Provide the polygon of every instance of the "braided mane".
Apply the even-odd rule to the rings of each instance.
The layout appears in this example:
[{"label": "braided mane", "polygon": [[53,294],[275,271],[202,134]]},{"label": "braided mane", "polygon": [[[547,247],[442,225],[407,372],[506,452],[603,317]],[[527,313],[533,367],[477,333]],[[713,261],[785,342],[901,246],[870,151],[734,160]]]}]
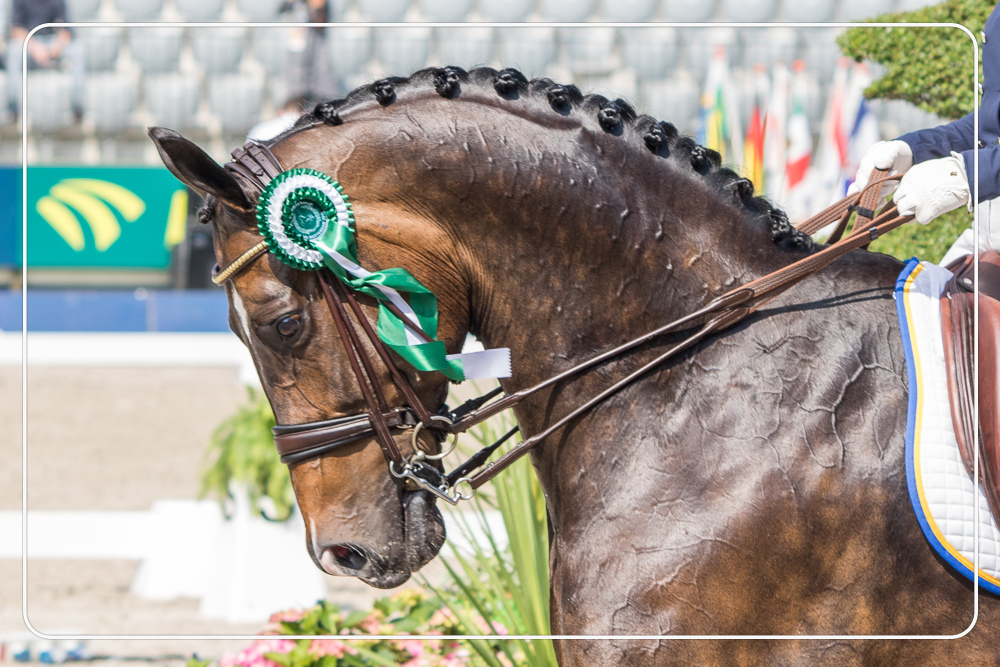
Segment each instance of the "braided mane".
[{"label": "braided mane", "polygon": [[600,94],[584,95],[576,86],[558,84],[547,78],[528,79],[516,69],[495,70],[486,66],[467,71],[457,67],[435,67],[419,70],[409,77],[389,77],[355,88],[345,98],[319,103],[312,112],[301,117],[293,127],[269,141],[268,146],[278,143],[286,136],[319,124],[335,126],[342,123],[341,114],[357,104],[370,102],[373,98],[383,106],[392,105],[400,91],[417,88],[433,89],[444,98],[457,97],[463,84],[483,90],[492,89],[499,98],[512,99],[521,96],[543,103],[551,112],[574,117],[607,133],[643,144],[654,155],[688,166],[722,194],[731,197],[755,218],[760,218],[769,226],[773,242],[780,248],[790,250],[811,250],[814,246],[810,237],[795,229],[784,212],[762,197],[754,196],[754,183],[729,169],[721,167],[721,157],[718,152],[697,144],[691,137],[680,135],[673,124],[645,115],[637,115],[633,107],[622,99],[609,100]]}]

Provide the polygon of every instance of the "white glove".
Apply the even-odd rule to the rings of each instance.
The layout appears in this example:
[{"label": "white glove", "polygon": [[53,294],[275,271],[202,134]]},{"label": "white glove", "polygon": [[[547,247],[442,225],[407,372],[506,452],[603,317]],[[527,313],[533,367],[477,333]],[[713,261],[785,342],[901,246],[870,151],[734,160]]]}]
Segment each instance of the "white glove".
[{"label": "white glove", "polygon": [[[903,174],[913,166],[913,157],[912,150],[906,142],[894,140],[892,141],[880,141],[874,144],[861,160],[854,182],[847,190],[847,196],[860,192],[868,183],[872,170],[876,168],[884,170],[889,169],[889,175]],[[899,186],[898,180],[884,182],[881,188],[879,201],[876,208],[880,210],[885,204],[888,196],[894,192]]]},{"label": "white glove", "polygon": [[970,190],[963,159],[960,154],[953,152],[950,156],[920,163],[912,167],[903,178],[894,200],[901,215],[915,215],[917,221],[926,224],[943,213],[953,210],[963,205],[971,205]]}]

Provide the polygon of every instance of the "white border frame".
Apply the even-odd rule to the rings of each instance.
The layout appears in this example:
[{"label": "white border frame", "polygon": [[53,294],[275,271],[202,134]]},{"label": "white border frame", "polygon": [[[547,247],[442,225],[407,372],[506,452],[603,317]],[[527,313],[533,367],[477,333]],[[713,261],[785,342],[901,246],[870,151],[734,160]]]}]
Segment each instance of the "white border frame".
[{"label": "white border frame", "polygon": [[[639,23],[629,22],[570,23],[547,22],[527,23],[492,22],[458,23],[421,22],[405,23],[365,22],[338,23],[169,22],[73,22],[40,25],[29,32],[22,45],[22,264],[24,288],[22,302],[22,618],[29,631],[39,638],[48,640],[119,639],[186,639],[193,640],[232,639],[259,640],[263,635],[101,635],[44,633],[33,627],[28,617],[27,554],[28,532],[27,493],[27,280],[28,273],[27,212],[27,44],[33,35],[45,28],[121,27],[126,28],[161,27],[200,28],[312,27],[429,28],[591,28],[600,27],[623,28],[714,28],[723,27],[746,28],[844,28],[857,27],[886,28],[951,27],[960,29],[968,35],[973,45],[974,142],[977,149],[974,155],[973,216],[976,306],[974,312],[976,373],[974,378],[976,415],[979,407],[978,376],[979,211],[978,194],[979,162],[978,148],[979,138],[979,45],[976,36],[964,25],[953,23],[743,23],[721,22],[680,23],[664,22]],[[855,640],[960,639],[972,631],[978,621],[979,607],[979,507],[977,502],[974,512],[974,612],[971,624],[962,632],[950,635],[629,635],[378,635],[378,639],[459,640],[471,639],[650,640]],[[279,635],[285,639],[328,638],[330,635]],[[979,452],[977,446],[974,453],[974,477],[978,480]],[[337,636],[344,640],[371,640],[367,635],[351,636]],[[976,419],[975,435],[978,440],[979,425]]]}]

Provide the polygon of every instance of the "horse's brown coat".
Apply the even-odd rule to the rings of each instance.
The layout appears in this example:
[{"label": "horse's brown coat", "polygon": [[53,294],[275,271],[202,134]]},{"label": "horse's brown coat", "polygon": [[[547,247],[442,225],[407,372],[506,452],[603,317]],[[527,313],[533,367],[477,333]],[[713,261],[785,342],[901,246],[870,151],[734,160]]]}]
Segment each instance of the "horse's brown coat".
[{"label": "horse's brown coat", "polygon": [[[900,264],[887,256],[857,252],[804,282],[740,325],[693,350],[610,399],[547,441],[532,456],[547,499],[551,527],[552,631],[559,634],[950,634],[962,632],[973,620],[971,585],[940,562],[926,543],[908,503],[903,456],[907,401],[905,366],[891,292]],[[501,383],[509,391],[528,386],[704,304],[709,298],[798,259],[810,249],[784,249],[773,242],[766,205],[734,195],[734,178],[718,168],[696,173],[682,139],[652,154],[642,141],[648,117],[606,133],[596,119],[602,101],[590,97],[553,110],[541,81],[502,97],[493,91],[490,69],[460,75],[461,89],[449,99],[436,95],[428,72],[396,85],[396,99],[384,106],[363,88],[337,108],[337,127],[318,125],[277,141],[271,148],[285,166],[318,168],[341,182],[355,204],[360,262],[369,269],[403,266],[436,293],[442,314],[440,336],[454,353],[470,330],[489,346],[511,348],[515,374]],[[279,423],[300,423],[358,412],[363,404],[312,275],[292,271],[270,255],[231,281],[232,326],[251,349]],[[367,577],[376,586],[397,585],[431,556],[435,528],[426,507],[404,509],[375,441],[292,467],[293,482],[317,563],[325,545],[352,541],[376,553],[380,570]],[[999,664],[1000,602],[983,593],[976,630],[961,640],[562,641],[556,644],[562,665],[913,665]],[[533,434],[657,353],[669,338],[531,398],[515,410],[524,433]],[[215,209],[216,255],[224,265],[258,240],[250,216],[223,202]],[[161,138],[157,144],[188,183],[201,159],[181,143]],[[270,333],[276,317],[294,311],[304,313],[305,333],[287,348]],[[441,376],[409,373],[419,394],[430,404],[442,401],[446,388]],[[380,379],[394,405],[403,402],[386,375]],[[228,186],[207,192],[226,199]]]}]

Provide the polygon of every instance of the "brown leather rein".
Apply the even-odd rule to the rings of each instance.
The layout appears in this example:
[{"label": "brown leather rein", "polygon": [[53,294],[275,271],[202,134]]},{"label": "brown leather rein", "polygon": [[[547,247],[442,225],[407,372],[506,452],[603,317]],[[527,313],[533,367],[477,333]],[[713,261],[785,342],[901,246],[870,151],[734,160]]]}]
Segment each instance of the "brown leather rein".
[{"label": "brown leather rein", "polygon": [[[424,489],[452,504],[471,497],[479,488],[562,427],[677,354],[713,334],[734,325],[794,285],[848,253],[867,244],[912,219],[898,214],[894,205],[875,213],[882,182],[901,178],[887,175],[887,171],[874,170],[864,191],[845,198],[798,226],[798,230],[810,235],[836,222],[836,227],[823,250],[715,298],[700,309],[579,364],[537,384],[491,402],[502,390],[496,389],[451,411],[445,406],[432,414],[421,402],[362,311],[353,293],[326,269],[319,271],[319,282],[368,409],[362,414],[322,421],[273,427],[275,443],[282,462],[289,465],[314,458],[374,434],[387,460],[390,472],[408,490]],[[431,454],[419,445],[418,434],[426,428],[439,440],[448,434],[457,435],[526,399],[531,395],[666,334],[701,324],[700,328],[656,358],[615,383],[540,432],[525,439],[494,462],[486,464],[487,458],[517,431],[517,426],[491,445],[480,450],[448,475],[442,473],[436,462],[452,450]],[[233,152],[233,161],[225,167],[261,193],[270,181],[284,170],[275,156],[262,144],[251,142]],[[407,402],[404,407],[390,407],[376,378],[375,368],[348,313],[348,306]],[[217,265],[212,276],[217,285],[227,281],[267,251],[266,245],[256,244],[221,271]],[[414,454],[404,458],[393,437],[393,432],[410,430]],[[842,237],[854,212],[857,216],[851,234]],[[407,322],[406,315],[393,308],[394,315]],[[423,333],[419,326],[413,323],[414,332]],[[468,493],[460,489],[460,484],[469,487]]]}]

